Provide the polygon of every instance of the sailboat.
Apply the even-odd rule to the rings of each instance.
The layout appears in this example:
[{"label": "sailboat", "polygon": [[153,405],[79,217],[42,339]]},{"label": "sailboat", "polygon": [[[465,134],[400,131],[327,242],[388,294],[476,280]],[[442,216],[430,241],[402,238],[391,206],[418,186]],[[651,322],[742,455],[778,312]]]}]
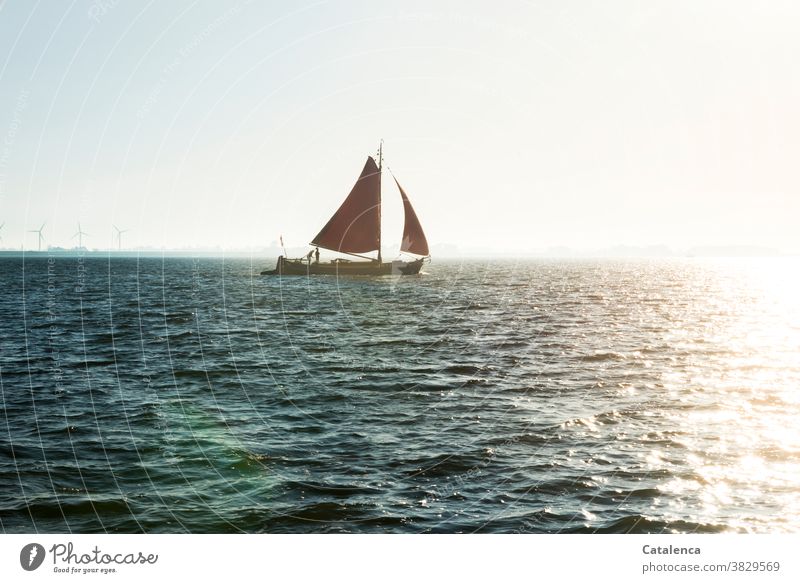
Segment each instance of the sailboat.
[{"label": "sailboat", "polygon": [[[370,155],[359,177],[348,196],[326,224],[310,243],[316,248],[303,257],[291,259],[281,255],[274,270],[263,271],[261,275],[411,275],[419,273],[425,261],[430,259],[428,243],[418,218],[405,191],[392,174],[402,199],[405,218],[400,251],[412,257],[408,260],[383,261],[381,251],[381,178],[383,170],[382,142],[378,152],[378,162]],[[326,262],[319,262],[319,248],[351,256],[359,259],[339,258]],[[365,255],[377,251],[377,258]]]}]

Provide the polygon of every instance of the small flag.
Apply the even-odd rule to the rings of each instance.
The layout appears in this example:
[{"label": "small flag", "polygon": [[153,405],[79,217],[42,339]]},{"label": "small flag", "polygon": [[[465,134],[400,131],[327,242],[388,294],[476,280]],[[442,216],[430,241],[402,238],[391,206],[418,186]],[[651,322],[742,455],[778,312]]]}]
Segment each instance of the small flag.
[{"label": "small flag", "polygon": [[282,248],[284,245],[283,239],[281,234],[280,237],[280,241]]}]

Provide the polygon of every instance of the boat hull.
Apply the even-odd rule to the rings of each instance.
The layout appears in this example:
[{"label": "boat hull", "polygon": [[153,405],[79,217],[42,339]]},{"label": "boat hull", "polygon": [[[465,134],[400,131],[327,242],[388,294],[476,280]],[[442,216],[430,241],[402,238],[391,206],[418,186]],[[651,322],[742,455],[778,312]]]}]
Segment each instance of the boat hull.
[{"label": "boat hull", "polygon": [[413,275],[418,274],[423,264],[423,260],[382,262],[374,261],[357,261],[337,260],[323,263],[309,262],[305,260],[293,260],[280,257],[274,270],[263,270],[260,275],[323,275],[346,276],[377,276],[400,275]]}]

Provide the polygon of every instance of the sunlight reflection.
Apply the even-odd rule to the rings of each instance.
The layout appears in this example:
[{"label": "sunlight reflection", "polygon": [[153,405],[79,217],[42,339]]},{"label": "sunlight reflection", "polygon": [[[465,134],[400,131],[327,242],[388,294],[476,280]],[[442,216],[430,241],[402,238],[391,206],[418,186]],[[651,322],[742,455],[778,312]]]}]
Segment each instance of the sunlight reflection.
[{"label": "sunlight reflection", "polygon": [[[749,505],[757,516],[741,515],[727,522],[742,530],[754,530],[755,521],[768,523],[771,529],[794,530],[800,521],[800,427],[797,423],[800,401],[797,389],[800,384],[800,262],[794,259],[748,259],[725,262],[717,268],[716,293],[708,295],[698,313],[714,313],[726,316],[697,327],[702,335],[693,337],[689,330],[676,331],[672,337],[692,356],[685,367],[676,367],[663,375],[666,391],[694,406],[673,418],[688,434],[680,441],[688,450],[684,460],[693,469],[695,480],[684,476],[670,480],[661,488],[682,500],[710,520]],[[646,459],[651,465],[662,458],[652,452]]]}]

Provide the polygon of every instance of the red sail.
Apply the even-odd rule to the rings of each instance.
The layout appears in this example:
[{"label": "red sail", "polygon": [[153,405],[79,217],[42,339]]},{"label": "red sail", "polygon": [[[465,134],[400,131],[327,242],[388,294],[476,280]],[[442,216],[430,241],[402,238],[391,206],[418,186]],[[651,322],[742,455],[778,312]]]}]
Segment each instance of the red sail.
[{"label": "red sail", "polygon": [[423,256],[429,256],[429,249],[426,237],[416,214],[406,194],[395,177],[395,181],[401,193],[404,208],[405,218],[401,251]]},{"label": "red sail", "polygon": [[379,249],[380,241],[380,172],[373,158],[369,157],[358,180],[348,196],[336,212],[310,244],[335,251],[346,253],[366,253]]}]

